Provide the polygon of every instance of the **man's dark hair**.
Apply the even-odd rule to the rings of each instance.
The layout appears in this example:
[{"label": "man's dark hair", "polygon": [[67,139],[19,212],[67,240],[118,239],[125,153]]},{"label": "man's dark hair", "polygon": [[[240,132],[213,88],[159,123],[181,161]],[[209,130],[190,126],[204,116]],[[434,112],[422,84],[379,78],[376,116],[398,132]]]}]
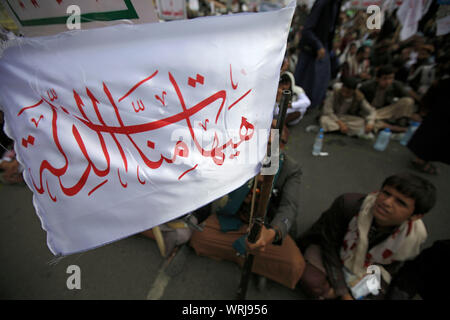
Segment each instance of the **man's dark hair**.
[{"label": "man's dark hair", "polygon": [[376,76],[377,78],[381,78],[383,75],[387,75],[395,73],[393,66],[389,64],[390,65],[385,65],[380,67],[377,72]]},{"label": "man's dark hair", "polygon": [[366,48],[370,48],[368,46],[364,45],[360,46],[357,50],[356,55],[361,54],[359,53],[363,53]]},{"label": "man's dark hair", "polygon": [[382,185],[382,189],[385,186],[389,186],[395,189],[402,194],[415,200],[415,208],[413,214],[424,214],[428,212],[432,209],[435,204],[436,200],[436,188],[432,183],[425,179],[419,176],[413,174],[407,173],[401,173],[386,178]]},{"label": "man's dark hair", "polygon": [[350,77],[345,77],[341,80],[342,82],[344,87],[345,87],[352,90],[356,89],[356,88],[358,84],[358,80],[356,78]]},{"label": "man's dark hair", "polygon": [[282,84],[289,83],[289,85],[292,85],[291,80],[291,78],[286,74],[282,74],[280,77],[279,84]]}]

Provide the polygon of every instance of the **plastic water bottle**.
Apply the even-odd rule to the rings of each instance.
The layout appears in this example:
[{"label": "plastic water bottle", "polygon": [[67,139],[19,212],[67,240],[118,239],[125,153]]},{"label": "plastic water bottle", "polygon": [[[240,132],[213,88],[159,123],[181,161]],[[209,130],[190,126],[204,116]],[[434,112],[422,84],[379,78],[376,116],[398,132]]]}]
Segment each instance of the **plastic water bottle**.
[{"label": "plastic water bottle", "polygon": [[374,145],[374,149],[380,151],[384,151],[389,143],[391,135],[392,134],[389,128],[385,128],[384,130],[379,133],[376,141]]},{"label": "plastic water bottle", "polygon": [[407,131],[403,137],[400,142],[401,145],[406,146],[416,130],[417,130],[420,125],[420,122],[418,122],[412,121]]},{"label": "plastic water bottle", "polygon": [[315,141],[314,143],[312,152],[313,156],[319,156],[321,152],[323,144],[323,129],[320,129],[319,134],[316,136]]}]

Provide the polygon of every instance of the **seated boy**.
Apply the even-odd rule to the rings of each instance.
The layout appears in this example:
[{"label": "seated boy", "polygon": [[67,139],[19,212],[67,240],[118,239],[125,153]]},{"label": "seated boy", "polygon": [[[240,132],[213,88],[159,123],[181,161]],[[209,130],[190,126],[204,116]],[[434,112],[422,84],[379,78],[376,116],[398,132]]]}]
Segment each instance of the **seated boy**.
[{"label": "seated boy", "polygon": [[[281,74],[277,93],[276,100],[277,106],[280,102],[283,90],[290,90],[292,93],[292,103],[288,106],[286,118],[286,123],[290,126],[294,125],[300,122],[311,103],[309,99],[304,91],[301,87],[295,85],[295,81],[294,77],[291,72],[286,71]],[[274,120],[278,115],[279,109],[278,106],[274,109]]]},{"label": "seated boy", "polygon": [[379,68],[376,75],[376,79],[362,83],[359,89],[364,95],[366,100],[376,109],[376,116],[375,127],[377,131],[384,128],[388,128],[392,131],[397,132],[403,132],[407,131],[407,120],[412,119],[418,120],[415,110],[415,104],[410,92],[399,82],[394,80],[395,76],[393,66],[387,65]]},{"label": "seated boy", "polygon": [[379,192],[366,195],[362,194],[344,194],[337,198],[332,205],[306,233],[299,239],[298,243],[307,262],[301,282],[302,288],[314,298],[323,299],[348,299],[361,298],[352,296],[352,288],[366,275],[367,269],[370,265],[377,265],[381,273],[381,291],[376,298],[382,298],[386,293],[386,289],[391,279],[403,261],[412,259],[420,253],[421,247],[427,237],[426,229],[421,219],[434,205],[436,198],[436,191],[434,186],[428,181],[418,176],[410,174],[398,174],[389,177],[384,181]]},{"label": "seated boy", "polygon": [[361,137],[374,138],[372,133],[374,126],[376,115],[376,111],[365,99],[362,93],[356,88],[358,83],[355,78],[343,78],[341,87],[336,86],[333,91],[328,94],[324,104],[322,116],[320,118],[320,125],[326,132],[339,131],[344,134],[353,135],[357,135]]}]

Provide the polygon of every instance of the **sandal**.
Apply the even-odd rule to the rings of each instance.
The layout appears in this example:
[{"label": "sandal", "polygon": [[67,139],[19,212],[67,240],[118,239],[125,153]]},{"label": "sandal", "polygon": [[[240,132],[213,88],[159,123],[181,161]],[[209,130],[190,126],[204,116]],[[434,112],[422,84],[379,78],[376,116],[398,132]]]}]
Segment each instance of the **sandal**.
[{"label": "sandal", "polygon": [[416,161],[412,160],[411,163],[414,168],[419,171],[423,173],[426,173],[432,175],[437,175],[438,173],[438,171],[436,167],[430,162],[426,162],[420,163]]}]

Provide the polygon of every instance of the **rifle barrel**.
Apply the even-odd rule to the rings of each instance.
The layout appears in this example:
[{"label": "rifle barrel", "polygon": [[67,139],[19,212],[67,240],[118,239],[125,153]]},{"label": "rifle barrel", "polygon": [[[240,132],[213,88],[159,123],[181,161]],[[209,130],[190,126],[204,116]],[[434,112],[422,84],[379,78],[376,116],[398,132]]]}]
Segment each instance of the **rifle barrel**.
[{"label": "rifle barrel", "polygon": [[[248,242],[255,243],[265,220],[266,215],[274,180],[275,175],[264,175],[257,210],[254,219],[250,223],[251,228],[248,237]],[[239,300],[245,300],[254,259],[254,255],[247,252],[246,257],[242,271],[241,278],[236,297]],[[284,90],[280,101],[279,112],[276,125],[276,129],[280,130],[280,140],[282,135],[281,132],[283,128],[286,116],[287,109],[291,98],[291,90]]]}]

